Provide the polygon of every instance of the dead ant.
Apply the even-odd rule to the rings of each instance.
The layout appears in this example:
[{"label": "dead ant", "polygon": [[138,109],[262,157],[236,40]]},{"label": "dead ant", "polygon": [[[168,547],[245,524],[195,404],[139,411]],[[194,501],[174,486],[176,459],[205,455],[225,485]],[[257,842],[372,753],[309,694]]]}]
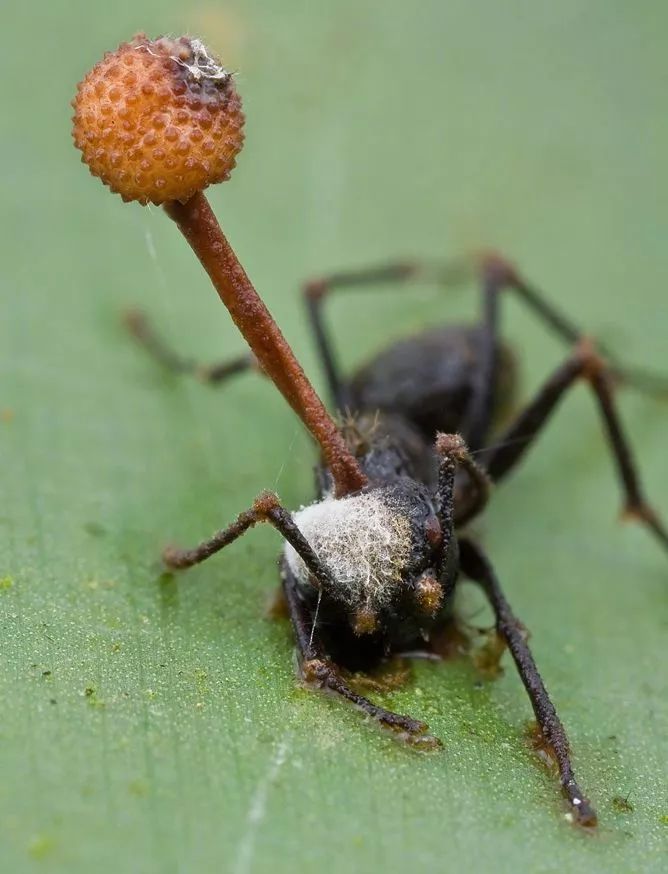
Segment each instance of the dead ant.
[{"label": "dead ant", "polygon": [[[613,399],[614,383],[623,382],[649,392],[665,391],[664,382],[647,373],[623,368],[572,325],[503,258],[491,254],[480,258],[483,310],[479,324],[438,328],[390,346],[349,379],[342,379],[322,316],[322,304],[333,289],[385,282],[449,278],[450,271],[414,263],[335,275],[308,283],[305,291],[309,315],[335,409],[353,411],[341,427],[329,415],[226,239],[203,193],[207,186],[228,179],[243,142],[243,113],[233,77],[197,39],[138,35],[103,57],[80,81],[74,100],[73,138],[91,172],[125,200],[160,205],[187,238],[253,354],[204,369],[173,354],[137,312],[128,320],[134,334],[167,368],[196,373],[214,384],[255,365],[272,380],[316,441],[323,455],[316,474],[317,502],[292,515],[273,494],[264,493],[230,525],[190,550],[167,548],[163,558],[170,569],[185,569],[212,556],[259,522],[271,522],[287,542],[280,561],[282,588],[296,637],[302,676],[309,683],[346,699],[378,723],[421,749],[439,745],[424,723],[379,707],[350,688],[342,669],[371,666],[388,655],[423,648],[433,634],[451,621],[456,583],[465,576],[479,585],[494,611],[497,633],[510,651],[530,699],[543,740],[553,750],[573,820],[592,826],[597,816],[575,780],[567,737],[531,655],[525,630],[511,610],[487,555],[466,531],[467,524],[485,508],[491,489],[517,466],[569,388],[582,378],[590,386],[601,414],[625,500],[625,514],[644,523],[666,547],[668,532],[646,502]],[[512,291],[559,336],[573,345],[572,353],[493,443],[490,434],[513,387],[513,356],[499,336],[499,307],[503,291]]]},{"label": "dead ant", "polygon": [[[439,745],[422,722],[381,708],[353,690],[339,669],[369,668],[388,655],[427,647],[430,635],[452,620],[453,591],[463,576],[479,584],[494,611],[497,633],[510,651],[530,699],[541,734],[554,752],[563,789],[578,823],[595,826],[597,816],[574,777],[566,733],[547,692],[527,643],[527,632],[512,611],[489,560],[481,546],[462,530],[485,508],[491,489],[518,465],[570,387],[583,379],[589,384],[601,414],[625,500],[624,514],[645,524],[666,547],[668,532],[646,501],[629,444],[614,406],[613,387],[618,381],[650,393],[666,391],[662,381],[648,372],[624,368],[605,355],[498,255],[487,255],[480,260],[483,312],[478,325],[437,327],[387,347],[349,379],[342,378],[322,315],[323,302],[332,290],[412,280],[448,280],[458,269],[409,263],[338,274],[306,283],[304,291],[310,321],[334,406],[349,412],[341,431],[369,483],[339,498],[331,471],[324,463],[317,468],[317,502],[291,515],[273,494],[264,493],[234,523],[190,550],[168,548],[163,556],[170,569],[185,569],[210,557],[260,521],[271,522],[288,542],[280,562],[283,592],[296,637],[302,675],[309,685],[330,690],[420,749]],[[499,338],[499,308],[503,291],[512,291],[556,334],[574,346],[573,351],[499,437],[490,444],[490,433],[514,388],[514,354]],[[141,313],[133,313],[128,323],[135,337],[168,368],[217,384],[258,364],[252,354],[205,368],[179,357],[157,336]]]}]

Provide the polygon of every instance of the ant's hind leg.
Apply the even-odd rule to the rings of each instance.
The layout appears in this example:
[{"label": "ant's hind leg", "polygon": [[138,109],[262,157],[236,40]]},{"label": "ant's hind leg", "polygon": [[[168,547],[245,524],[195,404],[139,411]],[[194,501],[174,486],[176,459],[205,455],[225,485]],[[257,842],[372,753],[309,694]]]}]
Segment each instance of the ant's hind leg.
[{"label": "ant's hind leg", "polygon": [[482,262],[481,269],[482,295],[482,316],[480,321],[481,339],[477,353],[478,362],[472,374],[472,386],[471,395],[460,430],[468,445],[475,450],[482,446],[491,426],[495,412],[497,397],[497,378],[500,362],[500,305],[499,294],[506,283],[507,277],[504,271],[497,269],[495,262]]},{"label": "ant's hind leg", "polygon": [[[563,340],[572,343],[585,343],[586,338],[582,331],[522,278],[511,263],[495,253],[487,253],[478,259],[482,288],[483,311],[480,323],[482,336],[478,354],[479,361],[473,376],[472,395],[460,430],[470,447],[476,450],[483,445],[494,417],[500,352],[499,337],[500,311],[500,293],[505,290],[513,292],[543,323]],[[628,367],[622,364],[606,349],[598,344],[608,362],[607,372],[616,382],[652,396],[668,397],[668,378],[643,369]]]},{"label": "ant's hind leg", "polygon": [[299,656],[301,674],[305,682],[310,686],[328,691],[346,700],[382,727],[391,731],[403,741],[416,748],[425,750],[436,749],[441,745],[439,740],[428,733],[428,726],[421,721],[384,709],[357,693],[346,684],[335,664],[327,658],[318,639],[314,625],[315,618],[300,597],[293,577],[288,568],[283,565],[282,572],[282,583],[290,617],[295,633]]},{"label": "ant's hind leg", "polygon": [[[526,280],[518,271],[513,264],[498,254],[494,252],[483,254],[479,260],[483,272],[496,272],[500,278],[502,286],[515,294],[521,302],[539,318],[547,328],[567,343],[574,344],[586,338],[587,334],[568,318],[540,291]],[[609,363],[609,372],[617,382],[647,395],[664,399],[668,397],[668,377],[640,367],[628,366],[619,361],[612,351],[598,341],[597,347]]]},{"label": "ant's hind leg", "polygon": [[[474,274],[482,279],[483,307],[481,322],[484,340],[481,358],[465,423],[464,436],[474,449],[491,422],[498,350],[499,314],[497,300],[500,292],[509,290],[554,333],[566,342],[575,343],[585,334],[555,307],[541,292],[527,282],[510,261],[493,252],[486,252],[476,257],[440,262],[422,260],[393,262],[361,269],[334,273],[308,281],[303,288],[308,315],[333,402],[342,410],[347,404],[346,392],[331,339],[324,323],[322,308],[326,299],[333,291],[393,284],[428,282],[444,286],[460,285]],[[651,396],[668,397],[668,378],[643,369],[624,366],[605,348],[615,380]]]},{"label": "ant's hind leg", "polygon": [[497,631],[508,647],[528,695],[543,737],[553,750],[559,771],[561,785],[570,804],[573,817],[580,825],[592,827],[597,823],[596,813],[579,787],[572,768],[568,738],[549,696],[538,670],[527,642],[526,632],[511,610],[489,561],[481,549],[470,541],[463,539],[459,541],[462,572],[482,588],[494,612]]},{"label": "ant's hind leg", "polygon": [[553,374],[493,446],[485,450],[478,460],[487,471],[493,481],[498,482],[516,466],[541,432],[566,392],[583,377],[589,383],[598,406],[625,500],[624,516],[644,523],[664,546],[668,547],[668,531],[645,497],[634,456],[617,411],[612,388],[614,377],[606,363],[597,353],[590,341],[582,340],[574,352]]},{"label": "ant's hind leg", "polygon": [[151,356],[155,360],[166,369],[173,373],[191,375],[203,382],[211,384],[218,384],[235,375],[253,369],[259,370],[255,357],[250,353],[246,353],[230,360],[209,365],[201,365],[191,359],[185,358],[178,354],[155,330],[145,314],[140,310],[129,310],[124,315],[123,321],[129,332]]}]

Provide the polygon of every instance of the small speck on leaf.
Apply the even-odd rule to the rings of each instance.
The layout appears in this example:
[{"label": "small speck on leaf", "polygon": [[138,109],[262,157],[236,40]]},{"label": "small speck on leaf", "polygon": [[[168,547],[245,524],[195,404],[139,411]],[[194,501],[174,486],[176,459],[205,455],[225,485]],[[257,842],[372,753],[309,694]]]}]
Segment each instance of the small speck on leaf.
[{"label": "small speck on leaf", "polygon": [[104,526],[97,522],[91,521],[83,525],[84,530],[90,535],[96,537],[102,537],[106,535],[107,531]]},{"label": "small speck on leaf", "polygon": [[149,787],[145,781],[140,779],[134,779],[128,785],[128,790],[131,795],[138,798],[142,798],[147,796]]},{"label": "small speck on leaf", "polygon": [[611,803],[614,810],[621,813],[628,813],[633,812],[634,808],[633,804],[629,801],[629,797],[618,796],[614,796]]},{"label": "small speck on leaf", "polygon": [[84,691],[84,695],[91,707],[102,708],[106,707],[104,700],[98,698],[96,689],[93,687],[86,687]]}]

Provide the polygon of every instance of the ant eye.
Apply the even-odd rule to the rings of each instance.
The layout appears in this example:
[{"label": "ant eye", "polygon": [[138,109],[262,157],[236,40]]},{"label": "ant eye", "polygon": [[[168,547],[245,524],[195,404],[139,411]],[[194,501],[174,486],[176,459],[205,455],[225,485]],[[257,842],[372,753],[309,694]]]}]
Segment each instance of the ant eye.
[{"label": "ant eye", "polygon": [[440,523],[436,516],[429,516],[425,523],[425,535],[428,542],[433,549],[436,550],[440,547],[443,541],[443,535]]}]

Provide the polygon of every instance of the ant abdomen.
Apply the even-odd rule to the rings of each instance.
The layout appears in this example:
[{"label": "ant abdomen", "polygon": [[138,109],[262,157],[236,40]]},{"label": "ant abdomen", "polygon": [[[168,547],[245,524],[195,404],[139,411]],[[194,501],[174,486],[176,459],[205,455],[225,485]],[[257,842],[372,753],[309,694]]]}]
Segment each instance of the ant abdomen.
[{"label": "ant abdomen", "polygon": [[[399,416],[414,426],[429,441],[436,432],[460,432],[476,388],[475,379],[485,352],[484,329],[478,325],[449,325],[435,328],[394,343],[381,351],[356,372],[344,389],[346,401],[352,409],[381,411]],[[514,397],[517,380],[515,357],[507,344],[499,342],[496,349],[497,363],[494,379],[494,419],[502,414]]]}]

